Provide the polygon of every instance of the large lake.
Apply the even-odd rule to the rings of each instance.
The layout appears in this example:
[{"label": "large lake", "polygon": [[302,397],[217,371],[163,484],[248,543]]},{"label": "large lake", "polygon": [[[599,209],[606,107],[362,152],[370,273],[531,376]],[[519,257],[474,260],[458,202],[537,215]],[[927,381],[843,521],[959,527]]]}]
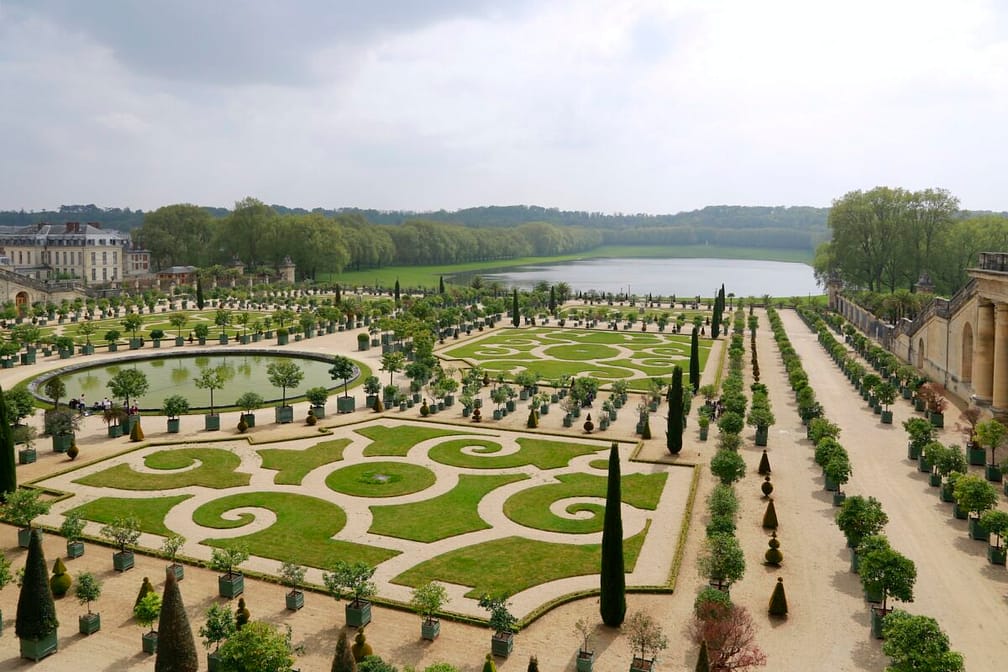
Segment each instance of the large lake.
[{"label": "large lake", "polygon": [[599,258],[552,264],[516,267],[505,272],[481,274],[484,280],[496,280],[506,285],[528,289],[540,282],[552,284],[563,282],[568,284],[573,292],[595,290],[600,292],[688,296],[713,296],[723,283],[726,291],[741,297],[766,295],[785,297],[816,295],[824,292],[816,282],[811,266],[800,263],[735,259],[674,258]]}]

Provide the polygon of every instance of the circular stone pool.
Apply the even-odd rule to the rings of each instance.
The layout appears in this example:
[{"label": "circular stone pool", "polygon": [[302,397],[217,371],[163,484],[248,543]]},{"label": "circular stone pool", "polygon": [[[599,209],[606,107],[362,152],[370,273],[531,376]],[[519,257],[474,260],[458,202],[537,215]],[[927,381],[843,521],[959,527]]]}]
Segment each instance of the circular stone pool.
[{"label": "circular stone pool", "polygon": [[[214,408],[232,406],[240,395],[248,391],[258,392],[266,402],[280,401],[282,390],[268,382],[267,367],[273,362],[294,360],[305,374],[300,386],[286,389],[287,400],[303,395],[306,389],[319,386],[342,392],[343,379],[333,380],[329,373],[332,363],[332,357],[313,357],[309,355],[290,356],[275,354],[231,352],[208,355],[177,355],[123,359],[104,364],[71,367],[46,374],[33,382],[32,392],[43,397],[42,389],[46,380],[58,375],[65,385],[67,398],[79,398],[83,393],[87,406],[112,395],[106,383],[120,370],[130,368],[145,372],[150,389],[135,402],[141,410],[160,411],[165,398],[178,393],[188,400],[193,410],[209,407],[209,390],[197,388],[193,382],[205,368],[225,367],[227,379],[223,388],[214,391]],[[360,376],[358,370],[351,383]],[[112,400],[121,403],[121,399]]]}]

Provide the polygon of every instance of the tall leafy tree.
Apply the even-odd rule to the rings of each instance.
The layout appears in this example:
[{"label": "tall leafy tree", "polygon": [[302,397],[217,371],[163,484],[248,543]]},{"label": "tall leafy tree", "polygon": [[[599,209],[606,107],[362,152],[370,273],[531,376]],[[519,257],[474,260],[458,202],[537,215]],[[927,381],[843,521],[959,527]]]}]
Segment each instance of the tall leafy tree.
[{"label": "tall leafy tree", "polygon": [[684,411],[682,375],[682,370],[680,366],[676,365],[673,370],[672,382],[669,388],[668,395],[667,448],[672,455],[680,453],[682,449],[684,426]]},{"label": "tall leafy tree", "polygon": [[202,267],[210,261],[209,251],[217,223],[206,209],[192,204],[176,204],[162,207],[143,215],[143,224],[131,234],[134,240],[149,251],[155,268],[161,269],[176,265],[189,264]]},{"label": "tall leafy tree", "polygon": [[155,672],[197,672],[199,665],[192,630],[186,613],[175,572],[169,567],[166,573],[166,578],[158,626],[157,656],[155,662]]},{"label": "tall leafy tree", "polygon": [[6,395],[0,387],[0,499],[6,500],[6,495],[14,492],[17,488],[17,479],[14,452],[14,440],[12,428],[8,420],[8,413]]},{"label": "tall leafy tree", "polygon": [[625,580],[623,545],[623,530],[621,514],[621,472],[619,458],[618,443],[612,442],[609,459],[606,503],[601,551],[600,584],[600,614],[604,623],[611,627],[619,627],[623,622],[626,613]]},{"label": "tall leafy tree", "polygon": [[700,383],[699,346],[699,334],[698,330],[695,326],[692,331],[691,338],[689,373],[689,382],[694,395],[698,391]]}]

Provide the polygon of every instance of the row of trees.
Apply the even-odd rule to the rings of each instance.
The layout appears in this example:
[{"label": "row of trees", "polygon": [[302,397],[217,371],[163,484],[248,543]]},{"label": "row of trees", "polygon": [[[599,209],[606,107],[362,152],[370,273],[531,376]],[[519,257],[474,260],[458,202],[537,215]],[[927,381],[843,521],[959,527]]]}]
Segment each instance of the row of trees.
[{"label": "row of trees", "polygon": [[979,252],[1003,250],[1008,246],[1008,218],[1002,215],[960,212],[958,199],[944,189],[910,191],[900,188],[878,187],[868,191],[853,191],[834,201],[827,220],[832,239],[817,248],[814,266],[817,277],[824,281],[834,274],[851,287],[871,291],[892,292],[900,288],[911,290],[924,272],[930,276],[938,293],[950,296],[967,281],[966,269],[975,264]]}]

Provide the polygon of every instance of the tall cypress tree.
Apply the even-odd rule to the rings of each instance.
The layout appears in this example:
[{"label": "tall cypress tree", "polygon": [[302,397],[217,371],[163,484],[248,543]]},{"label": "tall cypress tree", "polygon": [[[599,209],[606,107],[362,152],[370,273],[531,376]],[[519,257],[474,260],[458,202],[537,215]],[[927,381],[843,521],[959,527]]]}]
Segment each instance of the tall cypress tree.
[{"label": "tall cypress tree", "polygon": [[48,636],[55,631],[58,625],[54,601],[49,582],[47,567],[41,540],[41,530],[32,528],[23,579],[17,605],[16,634],[19,639],[38,640]]},{"label": "tall cypress tree", "polygon": [[341,288],[338,282],[335,286],[335,296],[334,301],[335,305],[341,304]]},{"label": "tall cypress tree", "polygon": [[716,339],[720,336],[721,314],[716,305],[717,301],[715,299],[715,305],[711,319],[711,338]]},{"label": "tall cypress tree", "polygon": [[398,277],[395,282],[394,289],[394,300],[397,307],[400,303],[400,283]]},{"label": "tall cypress tree", "polygon": [[518,290],[514,288],[513,292],[512,309],[512,322],[514,327],[518,327],[520,323],[519,306],[518,294]]},{"label": "tall cypress tree", "polygon": [[682,451],[684,424],[683,392],[682,379],[682,369],[677,364],[673,370],[672,382],[669,388],[668,399],[667,446],[670,453],[674,455]]},{"label": "tall cypress tree", "polygon": [[443,278],[443,276],[439,276],[439,294],[444,294],[445,292],[445,286]]},{"label": "tall cypress tree", "polygon": [[624,557],[623,550],[623,532],[621,514],[621,475],[617,442],[613,442],[610,451],[606,502],[601,550],[600,589],[600,614],[604,623],[611,627],[619,627],[624,620],[626,611]]},{"label": "tall cypress tree", "polygon": [[0,500],[6,500],[6,495],[14,492],[17,488],[17,479],[14,455],[14,442],[12,429],[8,422],[8,413],[6,399],[1,387],[0,389]]},{"label": "tall cypress tree", "polygon": [[197,308],[201,310],[204,308],[205,302],[203,289],[201,280],[197,277],[196,294],[196,300]]},{"label": "tall cypress tree", "polygon": [[548,305],[549,310],[552,315],[556,314],[557,303],[556,290],[555,286],[550,286],[550,291]]},{"label": "tall cypress tree", "polygon": [[187,617],[175,572],[169,567],[166,572],[166,580],[157,630],[158,636],[155,672],[197,672],[199,664],[191,627]]},{"label": "tall cypress tree", "polygon": [[698,330],[695,326],[692,331],[691,342],[689,372],[689,382],[694,395],[699,390],[700,381],[699,350],[699,335]]}]

